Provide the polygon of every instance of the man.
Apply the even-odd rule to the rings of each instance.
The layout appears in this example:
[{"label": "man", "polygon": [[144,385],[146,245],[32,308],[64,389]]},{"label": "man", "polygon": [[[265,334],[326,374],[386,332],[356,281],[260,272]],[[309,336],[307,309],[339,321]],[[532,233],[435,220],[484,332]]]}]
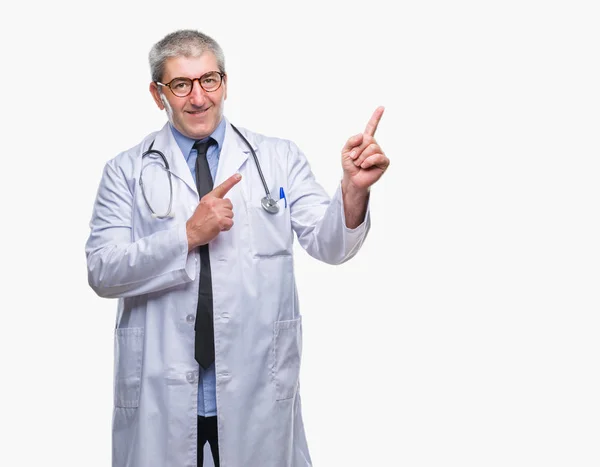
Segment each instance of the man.
[{"label": "man", "polygon": [[237,129],[222,116],[228,87],[223,52],[213,39],[197,31],[183,30],[168,35],[152,47],[149,58],[152,76],[150,91],[158,107],[168,115],[168,124],[107,163],[96,198],[86,250],[90,286],[102,297],[119,297],[115,342],[115,379],[113,429],[113,467],[178,467],[203,465],[203,447],[208,441],[215,465],[226,467],[301,467],[312,466],[304,434],[298,385],[302,345],[301,322],[293,273],[292,244],[294,231],[301,246],[314,258],[336,265],[354,256],[367,236],[369,187],[379,179],[390,163],[373,137],[384,108],[377,108],[363,133],[351,137],[342,148],[343,179],[332,199],[315,180],[305,156],[292,142]]}]

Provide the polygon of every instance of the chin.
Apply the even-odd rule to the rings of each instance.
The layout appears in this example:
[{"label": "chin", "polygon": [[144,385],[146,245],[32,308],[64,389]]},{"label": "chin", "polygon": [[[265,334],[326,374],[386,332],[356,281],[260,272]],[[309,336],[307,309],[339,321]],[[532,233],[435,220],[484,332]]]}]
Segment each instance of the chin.
[{"label": "chin", "polygon": [[191,128],[190,129],[190,133],[193,135],[194,139],[201,139],[208,136],[213,132],[216,127],[215,125],[210,124],[206,123],[208,124],[197,125]]}]

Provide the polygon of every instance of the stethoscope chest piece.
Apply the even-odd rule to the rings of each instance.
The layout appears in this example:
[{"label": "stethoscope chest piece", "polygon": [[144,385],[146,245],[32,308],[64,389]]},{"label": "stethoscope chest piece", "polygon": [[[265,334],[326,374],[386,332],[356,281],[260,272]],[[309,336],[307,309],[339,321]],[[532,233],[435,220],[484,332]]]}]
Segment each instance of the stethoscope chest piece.
[{"label": "stethoscope chest piece", "polygon": [[262,208],[266,211],[271,214],[276,214],[279,210],[279,206],[275,200],[270,196],[266,196],[262,198],[261,202]]}]

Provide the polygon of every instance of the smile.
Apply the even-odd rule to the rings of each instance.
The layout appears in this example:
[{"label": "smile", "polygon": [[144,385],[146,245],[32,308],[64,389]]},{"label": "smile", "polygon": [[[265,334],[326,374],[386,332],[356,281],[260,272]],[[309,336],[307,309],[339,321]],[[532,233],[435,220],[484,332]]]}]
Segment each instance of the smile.
[{"label": "smile", "polygon": [[201,115],[207,112],[210,108],[206,108],[206,109],[190,111],[185,111],[188,113],[192,115]]}]

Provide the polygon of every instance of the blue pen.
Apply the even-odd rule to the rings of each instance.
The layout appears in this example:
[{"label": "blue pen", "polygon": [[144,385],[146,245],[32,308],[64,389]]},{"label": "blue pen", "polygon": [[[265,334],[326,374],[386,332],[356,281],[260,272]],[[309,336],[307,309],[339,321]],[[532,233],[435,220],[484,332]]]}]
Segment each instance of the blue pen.
[{"label": "blue pen", "polygon": [[284,188],[282,187],[281,186],[279,192],[280,200],[283,199],[284,199],[284,207],[287,208],[287,199],[285,195]]}]

